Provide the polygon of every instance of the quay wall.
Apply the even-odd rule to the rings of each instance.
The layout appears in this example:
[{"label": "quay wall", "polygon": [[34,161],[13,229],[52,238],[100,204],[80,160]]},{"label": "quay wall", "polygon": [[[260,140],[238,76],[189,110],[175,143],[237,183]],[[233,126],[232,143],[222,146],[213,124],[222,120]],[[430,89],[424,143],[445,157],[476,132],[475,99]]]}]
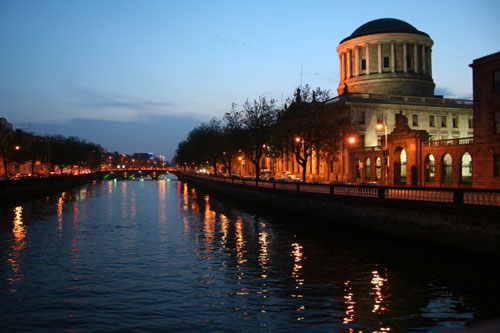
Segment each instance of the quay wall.
[{"label": "quay wall", "polygon": [[96,179],[97,175],[90,173],[92,174],[72,175],[60,175],[44,178],[38,178],[17,180],[1,181],[0,184],[0,206],[20,202],[63,191],[73,187],[89,183]]},{"label": "quay wall", "polygon": [[[481,254],[500,255],[500,206],[467,204],[452,199],[447,202],[439,202],[345,195],[337,195],[330,193],[317,193],[293,190],[275,189],[276,185],[264,187],[233,183],[189,174],[179,174],[180,179],[244,202],[279,211],[303,214],[306,219],[315,218],[322,223],[328,224],[328,228],[332,233],[337,225],[375,233],[382,233],[404,239],[422,240],[422,247],[431,242],[452,249],[458,249]],[[368,189],[372,192],[358,192],[362,194],[380,192],[391,193],[389,189],[379,188]],[[355,189],[360,187],[344,186]]]}]

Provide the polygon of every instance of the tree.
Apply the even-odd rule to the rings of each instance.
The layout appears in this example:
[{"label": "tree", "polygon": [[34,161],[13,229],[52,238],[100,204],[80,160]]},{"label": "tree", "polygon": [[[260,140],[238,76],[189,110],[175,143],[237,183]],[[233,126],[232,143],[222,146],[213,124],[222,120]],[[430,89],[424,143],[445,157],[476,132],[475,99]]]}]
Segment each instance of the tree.
[{"label": "tree", "polygon": [[306,168],[313,151],[319,156],[321,152],[334,154],[338,153],[344,126],[343,121],[330,112],[324,102],[316,100],[316,96],[320,96],[324,100],[328,100],[329,92],[318,88],[309,95],[309,88],[306,84],[307,91],[303,92],[298,88],[295,94],[295,101],[291,103],[287,109],[280,113],[277,123],[276,141],[284,154],[292,153],[296,161],[302,168],[302,179],[306,182]]},{"label": "tree", "polygon": [[242,111],[237,111],[237,106],[233,103],[233,109],[230,113],[226,113],[225,118],[226,122],[233,128],[235,135],[240,138],[239,143],[242,150],[255,167],[257,181],[260,176],[260,163],[265,147],[270,142],[276,122],[278,111],[275,99],[268,100],[262,96],[258,100],[254,100],[253,103],[248,100],[244,103]]},{"label": "tree", "polygon": [[8,164],[12,155],[14,149],[13,136],[12,130],[6,127],[0,125],[0,154],[2,159],[5,177],[5,179],[8,179]]}]

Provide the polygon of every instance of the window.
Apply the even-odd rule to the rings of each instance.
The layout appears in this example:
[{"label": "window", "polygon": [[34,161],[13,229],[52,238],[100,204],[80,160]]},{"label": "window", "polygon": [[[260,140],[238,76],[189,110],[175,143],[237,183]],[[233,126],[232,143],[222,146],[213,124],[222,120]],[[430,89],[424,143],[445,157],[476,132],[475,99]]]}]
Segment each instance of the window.
[{"label": "window", "polygon": [[500,90],[500,71],[496,71],[495,73],[494,71],[494,90],[495,92],[499,92]]},{"label": "window", "polygon": [[471,129],[473,128],[473,120],[472,118],[468,118],[468,128]]},{"label": "window", "polygon": [[453,117],[452,120],[453,129],[454,128],[458,128],[458,119],[457,117]]},{"label": "window", "polygon": [[382,146],[383,143],[385,146],[385,141],[382,140],[383,136],[379,135],[378,137],[377,146]]},{"label": "window", "polygon": [[365,112],[363,111],[359,111],[358,114],[358,123],[361,124],[365,124]]},{"label": "window", "polygon": [[472,183],[472,159],[470,154],[466,152],[462,155],[461,164],[461,182],[464,183]]},{"label": "window", "polygon": [[412,63],[411,59],[412,60],[410,55],[407,55],[407,59],[406,57],[407,63],[407,71],[410,71],[412,68]]},{"label": "window", "polygon": [[434,182],[435,180],[435,160],[433,155],[431,154],[430,154],[426,157],[425,162],[425,181],[428,182]]},{"label": "window", "polygon": [[500,134],[500,111],[496,111],[494,115],[494,133],[496,134]]},{"label": "window", "polygon": [[371,178],[371,163],[369,158],[366,158],[365,165],[365,178],[366,180],[370,180]]},{"label": "window", "polygon": [[412,125],[418,127],[418,116],[417,114],[413,114],[412,117]]},{"label": "window", "polygon": [[388,68],[389,66],[389,57],[383,57],[383,64],[384,68]]},{"label": "window", "polygon": [[435,127],[435,117],[434,115],[430,115],[429,118],[429,126],[431,127]]},{"label": "window", "polygon": [[366,61],[367,60],[363,59],[361,61],[361,68],[362,70],[366,70]]},{"label": "window", "polygon": [[500,177],[500,155],[494,155],[494,176],[496,177]]},{"label": "window", "polygon": [[376,178],[377,180],[381,179],[381,161],[380,157],[377,157],[376,162]]},{"label": "window", "polygon": [[443,157],[441,162],[442,166],[442,182],[445,183],[451,184],[452,182],[452,159],[450,154],[445,154]]},{"label": "window", "polygon": [[365,147],[365,135],[360,135],[359,138],[359,145],[357,146],[361,147]]},{"label": "window", "polygon": [[448,117],[444,116],[441,116],[441,127],[445,127],[447,126],[446,122],[446,118]]}]

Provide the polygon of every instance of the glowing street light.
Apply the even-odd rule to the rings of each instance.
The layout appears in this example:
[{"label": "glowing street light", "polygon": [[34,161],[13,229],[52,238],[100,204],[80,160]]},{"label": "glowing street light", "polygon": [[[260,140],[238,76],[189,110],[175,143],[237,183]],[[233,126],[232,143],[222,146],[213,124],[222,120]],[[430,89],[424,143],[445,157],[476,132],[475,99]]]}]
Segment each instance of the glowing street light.
[{"label": "glowing street light", "polygon": [[301,138],[300,137],[296,137],[295,140],[298,144],[299,143],[301,142]]},{"label": "glowing street light", "polygon": [[354,144],[356,141],[355,137],[352,136],[348,138],[348,142],[351,144]]},{"label": "glowing street light", "polygon": [[20,146],[18,145],[17,144],[14,148],[16,149],[14,150],[20,150]]}]

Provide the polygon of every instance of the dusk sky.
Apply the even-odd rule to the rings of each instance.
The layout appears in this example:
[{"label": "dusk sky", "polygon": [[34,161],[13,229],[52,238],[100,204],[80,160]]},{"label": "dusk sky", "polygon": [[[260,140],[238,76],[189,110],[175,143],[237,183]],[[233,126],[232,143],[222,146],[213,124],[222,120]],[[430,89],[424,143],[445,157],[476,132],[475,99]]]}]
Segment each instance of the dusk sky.
[{"label": "dusk sky", "polygon": [[39,133],[74,135],[99,144],[108,150],[124,153],[151,152],[172,158],[177,145],[195,125],[230,111],[233,101],[241,105],[247,99],[255,99],[262,95],[280,101],[287,98],[300,83],[302,62],[304,84],[331,90],[335,95],[339,77],[339,61],[336,49],[340,41],[366,22],[386,17],[404,20],[433,38],[432,69],[437,93],[452,98],[472,98],[472,71],[468,65],[477,58],[500,51],[500,0],[481,1],[277,1],[46,1],[1,0],[0,7],[0,117],[4,117],[16,127]]}]

